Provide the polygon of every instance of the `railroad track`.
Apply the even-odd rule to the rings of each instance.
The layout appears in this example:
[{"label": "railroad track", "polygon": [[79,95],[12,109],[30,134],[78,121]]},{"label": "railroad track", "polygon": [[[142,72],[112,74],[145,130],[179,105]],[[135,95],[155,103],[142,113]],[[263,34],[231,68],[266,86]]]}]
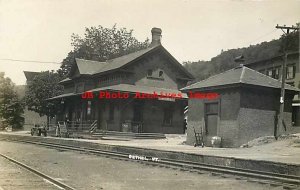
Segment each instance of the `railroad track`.
[{"label": "railroad track", "polygon": [[136,161],[144,164],[157,166],[178,168],[185,171],[202,173],[200,172],[205,171],[209,172],[213,175],[227,176],[234,177],[238,179],[265,184],[269,184],[273,186],[281,186],[285,189],[300,189],[300,176],[289,175],[276,173],[259,171],[246,169],[215,165],[201,163],[188,161],[168,159],[160,159],[153,161],[151,158],[147,159],[147,157],[134,155],[112,151],[102,150],[90,148],[74,146],[70,145],[64,145],[53,143],[48,143],[36,141],[26,140],[12,139],[6,138],[0,140],[5,140],[7,141],[25,143],[38,145],[56,149],[65,150],[84,152],[85,153],[103,156],[115,158],[128,161],[128,160],[137,159]]},{"label": "railroad track", "polygon": [[70,190],[74,190],[76,189],[72,187],[51,177],[23,163],[5,155],[0,153],[0,156],[13,163],[33,173],[39,177],[51,183],[55,186],[59,188],[59,189]]}]

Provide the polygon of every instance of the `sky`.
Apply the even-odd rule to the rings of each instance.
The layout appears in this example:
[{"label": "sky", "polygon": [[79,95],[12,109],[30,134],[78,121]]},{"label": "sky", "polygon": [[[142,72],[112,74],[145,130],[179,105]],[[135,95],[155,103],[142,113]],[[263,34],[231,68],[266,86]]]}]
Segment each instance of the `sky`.
[{"label": "sky", "polygon": [[[59,68],[61,62],[72,49],[71,38],[72,33],[83,35],[86,27],[96,26],[111,27],[115,24],[119,27],[123,27],[134,30],[133,34],[138,40],[143,41],[147,38],[151,39],[151,28],[158,27],[162,29],[162,45],[180,62],[188,61],[209,60],[224,50],[243,47],[278,38],[282,35],[282,31],[275,28],[276,24],[291,26],[300,21],[300,0],[258,0],[254,1],[240,0],[0,0],[0,72],[5,72],[6,76],[10,77],[15,84],[20,85],[25,84],[26,79],[22,71],[36,71],[55,70]],[[6,59],[22,60],[30,62],[10,61]],[[29,61],[55,62],[57,63],[39,63]]]}]

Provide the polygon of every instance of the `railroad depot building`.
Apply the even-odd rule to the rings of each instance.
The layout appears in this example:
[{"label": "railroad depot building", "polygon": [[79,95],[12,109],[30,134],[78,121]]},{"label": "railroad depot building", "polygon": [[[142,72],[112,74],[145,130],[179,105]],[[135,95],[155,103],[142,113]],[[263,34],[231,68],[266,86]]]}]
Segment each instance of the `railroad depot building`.
[{"label": "railroad depot building", "polygon": [[[49,99],[60,99],[64,106],[64,110],[56,116],[56,121],[64,121],[67,117],[68,120],[82,124],[91,121],[97,121],[98,129],[113,131],[117,131],[147,133],[184,133],[184,108],[187,104],[187,95],[179,91],[179,89],[185,87],[188,81],[195,79],[161,44],[161,29],[157,28],[152,28],[152,41],[149,48],[116,58],[105,62],[77,59],[71,70],[69,78],[60,82],[64,87],[64,94]],[[142,93],[172,95],[178,96],[181,98],[168,98],[168,96],[136,98],[138,93],[142,97]],[[87,91],[93,93],[94,97],[90,99],[83,98]],[[122,96],[116,98],[118,94]]]},{"label": "railroad depot building", "polygon": [[[244,66],[246,66],[262,73],[278,80],[281,79],[282,75],[282,64],[284,61],[284,55],[279,55],[271,58],[258,61],[249,63]],[[299,88],[300,82],[300,71],[299,52],[291,52],[287,54],[286,75],[286,83],[296,87]],[[292,109],[293,107],[293,115],[292,120],[294,125],[300,127],[300,100],[299,95],[296,95],[293,100]]]},{"label": "railroad depot building", "polygon": [[[215,93],[219,94],[218,98],[210,99],[189,98],[188,102],[189,110],[188,114],[187,141],[188,144],[195,144],[194,128],[197,132],[203,132],[205,144],[211,146],[211,137],[218,136],[222,138],[222,147],[237,147],[254,139],[263,136],[273,136],[276,122],[276,117],[279,106],[281,82],[277,80],[244,66],[240,66],[183,88],[182,91],[188,93],[188,92]],[[299,92],[299,89],[286,84],[284,115],[284,119],[286,126],[286,131],[281,127],[278,132],[278,134],[295,132],[298,128],[292,126],[292,101],[295,94]]]}]

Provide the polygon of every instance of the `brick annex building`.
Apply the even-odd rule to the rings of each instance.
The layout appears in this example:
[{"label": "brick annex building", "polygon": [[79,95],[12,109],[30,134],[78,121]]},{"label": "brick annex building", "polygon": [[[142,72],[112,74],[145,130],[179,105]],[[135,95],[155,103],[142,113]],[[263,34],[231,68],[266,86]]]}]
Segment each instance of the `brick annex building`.
[{"label": "brick annex building", "polygon": [[[190,73],[161,45],[161,29],[157,28],[152,28],[152,41],[149,48],[116,58],[105,62],[77,59],[71,70],[69,78],[60,82],[64,87],[64,94],[50,99],[60,99],[64,106],[64,110],[56,116],[56,121],[64,121],[67,117],[71,122],[71,128],[73,123],[81,124],[90,121],[97,121],[98,129],[113,131],[124,131],[146,133],[184,133],[184,108],[187,104],[187,95],[178,90],[185,87],[188,82],[194,79]],[[142,93],[169,93],[182,94],[183,98],[177,99],[164,98],[146,99],[138,99],[133,97],[137,92]],[[98,98],[99,91],[112,93],[114,92],[129,93],[131,97],[124,99],[118,98],[114,99],[102,98]],[[92,92],[97,96],[92,99],[82,99],[81,94],[87,91]],[[130,125],[123,125],[125,123]]]},{"label": "brick annex building", "polygon": [[[247,67],[240,66],[235,68],[213,76],[199,82],[193,84],[182,89],[183,92],[191,92],[218,93],[220,97],[210,100],[189,98],[188,103],[189,109],[188,116],[187,139],[187,143],[192,145],[195,141],[194,129],[198,132],[202,131],[206,146],[211,146],[211,137],[216,136],[222,137],[222,147],[237,147],[256,138],[264,136],[273,136],[275,128],[277,124],[276,118],[279,110],[279,105],[281,82]],[[285,103],[283,119],[286,127],[278,127],[277,135],[283,134],[299,132],[300,128],[292,126],[292,102],[294,95],[299,93],[299,89],[287,84],[285,88]]]}]

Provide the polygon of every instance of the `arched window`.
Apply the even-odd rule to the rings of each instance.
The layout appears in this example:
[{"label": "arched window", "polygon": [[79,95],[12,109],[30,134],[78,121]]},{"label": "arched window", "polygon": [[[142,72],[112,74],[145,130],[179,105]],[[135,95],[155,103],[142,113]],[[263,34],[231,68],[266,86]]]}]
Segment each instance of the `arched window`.
[{"label": "arched window", "polygon": [[164,72],[163,71],[159,71],[159,77],[163,77]]}]

